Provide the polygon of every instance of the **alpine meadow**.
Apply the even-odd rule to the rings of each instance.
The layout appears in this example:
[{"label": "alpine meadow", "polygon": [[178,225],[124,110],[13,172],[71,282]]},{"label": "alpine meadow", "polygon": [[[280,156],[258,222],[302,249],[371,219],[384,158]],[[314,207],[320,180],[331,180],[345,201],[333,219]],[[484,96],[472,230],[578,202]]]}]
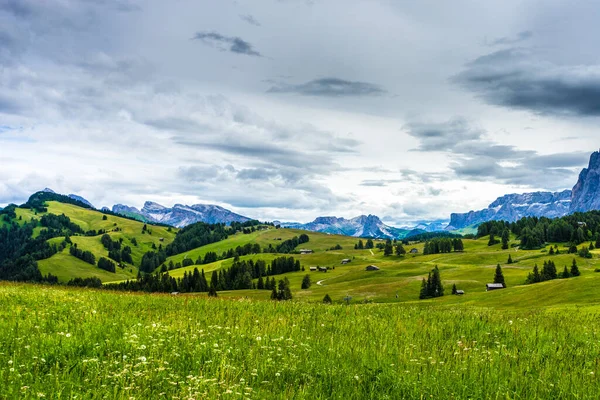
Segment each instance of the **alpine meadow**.
[{"label": "alpine meadow", "polygon": [[458,399],[599,399],[600,387],[600,154],[597,131],[600,120],[600,62],[596,54],[600,4],[577,0],[568,3],[533,0],[430,2],[371,0],[160,1],[156,0],[0,0],[0,400],[9,399],[278,399],[335,400]]}]

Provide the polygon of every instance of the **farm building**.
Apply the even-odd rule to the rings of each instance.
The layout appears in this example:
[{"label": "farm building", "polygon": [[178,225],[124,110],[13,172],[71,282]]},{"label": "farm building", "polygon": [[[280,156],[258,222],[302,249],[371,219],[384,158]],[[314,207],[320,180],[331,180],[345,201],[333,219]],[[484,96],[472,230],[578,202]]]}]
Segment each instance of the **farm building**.
[{"label": "farm building", "polygon": [[343,259],[341,262],[341,264],[347,264],[351,262],[351,260],[349,259]]},{"label": "farm building", "polygon": [[307,249],[300,249],[300,254],[312,254],[313,252],[313,250]]},{"label": "farm building", "polygon": [[380,268],[374,265],[370,265],[366,267],[366,270],[369,271],[376,271],[380,270]]},{"label": "farm building", "polygon": [[490,283],[486,284],[486,291],[488,291],[502,289],[504,288],[504,285],[500,283]]},{"label": "farm building", "polygon": [[319,267],[321,266],[317,267],[318,270],[322,272],[327,272],[327,267]]},{"label": "farm building", "polygon": [[414,248],[410,250],[410,253],[413,254],[417,254],[419,252],[417,248]]},{"label": "farm building", "polygon": [[455,294],[458,295],[463,295],[465,294],[464,290],[457,290]]},{"label": "farm building", "polygon": [[317,267],[310,267],[310,271],[317,271]]}]

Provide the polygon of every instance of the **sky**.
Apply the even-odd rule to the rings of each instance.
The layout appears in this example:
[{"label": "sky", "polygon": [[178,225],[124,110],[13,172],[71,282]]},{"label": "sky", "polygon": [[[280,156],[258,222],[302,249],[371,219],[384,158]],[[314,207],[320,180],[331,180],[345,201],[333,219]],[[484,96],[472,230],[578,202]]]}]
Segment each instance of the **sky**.
[{"label": "sky", "polygon": [[98,207],[121,203],[140,208],[147,199],[166,205],[207,203],[217,204],[256,219],[308,222],[319,216],[353,217],[362,214],[376,214],[389,224],[400,226],[423,220],[449,219],[450,213],[484,208],[501,194],[570,189],[600,142],[597,129],[600,115],[600,54],[596,48],[600,30],[600,3],[595,1],[536,1],[290,0],[220,1],[177,0],[0,0],[0,205],[24,202],[30,194],[47,186],[60,193],[81,195]]}]

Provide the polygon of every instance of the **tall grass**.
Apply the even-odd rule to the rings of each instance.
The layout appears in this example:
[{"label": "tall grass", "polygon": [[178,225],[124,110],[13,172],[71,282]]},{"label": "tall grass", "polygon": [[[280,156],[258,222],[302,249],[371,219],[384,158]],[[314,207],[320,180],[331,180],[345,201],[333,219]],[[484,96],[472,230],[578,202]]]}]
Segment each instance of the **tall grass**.
[{"label": "tall grass", "polygon": [[133,294],[15,284],[0,284],[0,398],[128,398],[375,399],[426,398],[489,398],[493,399],[556,398],[598,398],[600,387],[597,377],[600,357],[600,336],[597,308],[573,308],[543,311],[501,311],[461,307],[389,305],[380,304],[347,306],[281,302],[211,299],[201,296],[180,296]]}]

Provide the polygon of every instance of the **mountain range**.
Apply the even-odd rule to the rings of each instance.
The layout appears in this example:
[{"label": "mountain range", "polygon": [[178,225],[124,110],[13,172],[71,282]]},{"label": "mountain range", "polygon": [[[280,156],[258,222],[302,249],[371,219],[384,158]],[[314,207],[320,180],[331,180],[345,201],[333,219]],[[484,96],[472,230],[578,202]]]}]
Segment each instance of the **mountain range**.
[{"label": "mountain range", "polygon": [[504,220],[513,222],[525,217],[545,217],[552,218],[561,217],[576,212],[582,212],[600,209],[600,152],[595,152],[591,155],[588,167],[582,170],[576,183],[572,190],[566,190],[559,192],[536,192],[521,194],[510,194],[498,198],[485,209],[466,213],[451,213],[450,223],[445,230],[454,230],[476,225],[489,220]]},{"label": "mountain range", "polygon": [[198,204],[190,206],[180,204],[176,204],[170,208],[151,201],[146,201],[141,211],[134,207],[118,204],[112,207],[113,212],[136,218],[148,222],[155,222],[170,225],[181,228],[197,222],[214,223],[224,223],[229,224],[233,222],[245,222],[251,219],[216,205]]},{"label": "mountain range", "polygon": [[287,223],[278,223],[285,227],[326,233],[357,237],[390,238],[402,239],[411,236],[425,232],[425,230],[419,229],[408,229],[391,227],[385,224],[376,215],[361,215],[357,217],[349,219],[335,217],[331,216],[327,217],[319,217],[307,224],[289,222]]},{"label": "mountain range", "polygon": [[[575,212],[581,212],[600,209],[600,152],[594,152],[590,158],[589,166],[581,171],[577,182],[572,190],[565,190],[558,192],[536,192],[520,194],[509,194],[499,197],[486,208],[482,210],[451,214],[448,225],[442,221],[423,221],[412,227],[393,227],[385,224],[376,215],[362,215],[349,219],[331,216],[319,217],[308,223],[273,221],[277,224],[287,227],[357,237],[394,238],[401,239],[425,232],[442,231],[453,231],[474,226],[489,220],[506,220],[512,222],[528,216],[556,218]],[[176,204],[172,207],[167,207],[148,200],[141,209],[118,203],[110,209],[104,206],[101,210],[107,210],[147,222],[166,224],[181,228],[196,222],[219,223],[245,222],[251,219],[216,205],[204,204],[189,205]],[[69,194],[68,197],[94,208],[90,202],[79,195]],[[45,188],[44,192],[56,193],[52,190]]]}]

